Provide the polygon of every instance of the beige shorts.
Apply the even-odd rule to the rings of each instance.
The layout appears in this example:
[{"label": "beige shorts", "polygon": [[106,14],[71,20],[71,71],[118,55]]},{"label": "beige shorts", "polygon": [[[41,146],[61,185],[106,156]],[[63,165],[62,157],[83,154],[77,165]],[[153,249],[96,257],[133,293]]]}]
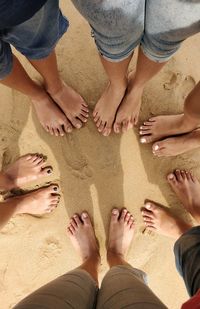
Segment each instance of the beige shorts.
[{"label": "beige shorts", "polygon": [[104,278],[100,289],[99,290],[95,282],[87,272],[80,269],[76,269],[58,278],[42,287],[27,297],[14,307],[16,309],[85,309],[120,309],[124,308],[149,309],[165,309],[167,308],[155,295],[146,284],[146,274],[143,272],[130,266],[121,265],[111,268]]}]

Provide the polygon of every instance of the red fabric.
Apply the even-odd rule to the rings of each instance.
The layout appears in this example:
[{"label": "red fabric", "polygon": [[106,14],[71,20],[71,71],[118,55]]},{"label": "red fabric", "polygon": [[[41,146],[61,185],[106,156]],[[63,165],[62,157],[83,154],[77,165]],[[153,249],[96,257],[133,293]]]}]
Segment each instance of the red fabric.
[{"label": "red fabric", "polygon": [[182,305],[181,309],[200,309],[200,288],[197,293],[185,303]]}]

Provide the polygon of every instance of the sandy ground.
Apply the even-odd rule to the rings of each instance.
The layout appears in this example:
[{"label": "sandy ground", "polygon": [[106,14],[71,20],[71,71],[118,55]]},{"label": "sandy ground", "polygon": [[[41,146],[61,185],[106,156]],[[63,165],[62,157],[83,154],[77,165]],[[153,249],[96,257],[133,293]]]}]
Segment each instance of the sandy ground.
[{"label": "sandy ground", "polygon": [[[180,309],[180,304],[187,299],[187,294],[182,280],[175,269],[173,253],[173,241],[165,237],[145,232],[140,213],[140,209],[145,198],[149,198],[168,206],[181,215],[187,217],[165,179],[166,174],[175,168],[187,168],[193,170],[200,177],[199,161],[200,149],[175,158],[153,158],[150,145],[139,145],[137,130],[118,136],[113,135],[107,138],[101,136],[97,131],[91,119],[82,130],[61,138],[56,138],[49,135],[43,130],[31,109],[28,98],[21,94],[0,86],[1,98],[0,151],[2,167],[23,154],[38,152],[48,156],[48,161],[54,168],[54,172],[51,178],[53,182],[59,181],[62,188],[62,199],[60,205],[54,213],[41,219],[26,215],[13,218],[0,233],[0,290],[1,308],[9,309],[25,296],[45,283],[70,270],[77,266],[79,261],[65,233],[65,229],[69,217],[75,212],[87,210],[93,218],[97,236],[100,241],[103,260],[100,277],[108,270],[105,259],[105,244],[110,212],[113,206],[121,207],[126,206],[136,216],[137,226],[134,242],[127,258],[131,264],[147,272],[150,286],[153,290],[170,309]],[[88,25],[69,2],[62,1],[63,10],[71,23],[71,28],[58,44],[57,51],[60,73],[66,81],[82,94],[92,109],[103,90],[106,84],[106,77],[98,57],[94,43],[90,35],[90,30]],[[185,42],[181,49],[176,55],[165,67],[147,86],[144,93],[140,122],[152,115],[181,112],[183,106],[184,98],[200,78],[200,36],[196,35]],[[33,78],[38,76],[24,58],[20,57],[24,66]],[[39,184],[35,184],[25,189],[30,189],[44,185],[49,181],[49,177]],[[135,68],[135,57],[130,67]]]}]

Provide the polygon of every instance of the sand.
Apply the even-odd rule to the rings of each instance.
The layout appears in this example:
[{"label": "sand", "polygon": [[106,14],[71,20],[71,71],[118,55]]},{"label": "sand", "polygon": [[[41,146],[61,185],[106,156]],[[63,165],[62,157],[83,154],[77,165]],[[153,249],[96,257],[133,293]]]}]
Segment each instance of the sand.
[{"label": "sand", "polygon": [[[153,158],[151,151],[151,145],[139,145],[137,129],[122,135],[112,135],[106,139],[98,133],[92,120],[82,129],[62,138],[52,137],[43,130],[30,106],[29,99],[20,93],[1,86],[0,89],[1,97],[0,151],[2,167],[24,154],[38,152],[47,155],[49,164],[53,166],[54,172],[50,180],[59,183],[62,189],[62,197],[60,205],[53,214],[43,217],[36,217],[25,215],[13,218],[0,233],[0,290],[1,308],[6,309],[10,308],[29,293],[42,285],[73,268],[77,267],[79,260],[65,233],[69,217],[75,212],[87,210],[93,218],[97,236],[100,242],[103,260],[100,277],[101,279],[108,269],[105,259],[105,244],[110,212],[113,206],[121,207],[125,206],[135,215],[137,226],[134,241],[128,256],[128,261],[134,266],[147,272],[150,286],[153,290],[170,309],[178,309],[188,297],[183,282],[175,269],[173,251],[173,240],[151,233],[145,232],[140,213],[145,198],[151,199],[170,207],[184,217],[188,218],[166,181],[166,174],[175,168],[186,168],[192,170],[200,177],[199,161],[200,149],[174,158]],[[83,95],[92,110],[106,85],[107,79],[102,67],[87,23],[69,2],[61,1],[61,6],[65,15],[70,19],[71,26],[68,32],[58,44],[57,50],[59,69],[63,79]],[[144,91],[142,108],[140,118],[140,123],[151,115],[174,113],[182,111],[184,99],[200,78],[200,35],[196,35],[185,42],[180,50],[154,79],[148,83]],[[19,56],[25,68],[33,78],[38,78],[37,74],[24,58]],[[39,183],[30,185],[26,189],[31,189],[45,185],[49,182],[49,178],[45,178]],[[130,67],[135,68],[135,56]]]}]

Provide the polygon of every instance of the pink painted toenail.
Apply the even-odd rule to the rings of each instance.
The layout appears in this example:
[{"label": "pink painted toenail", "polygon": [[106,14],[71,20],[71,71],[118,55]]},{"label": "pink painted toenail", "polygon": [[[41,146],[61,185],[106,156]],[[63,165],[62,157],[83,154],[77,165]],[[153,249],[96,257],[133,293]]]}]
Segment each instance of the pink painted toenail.
[{"label": "pink painted toenail", "polygon": [[146,139],[145,138],[141,138],[140,141],[142,143],[146,143]]},{"label": "pink painted toenail", "polygon": [[173,174],[169,174],[168,178],[170,179],[174,179],[174,175]]},{"label": "pink painted toenail", "polygon": [[159,148],[159,146],[157,145],[155,145],[154,149],[156,152]]}]

